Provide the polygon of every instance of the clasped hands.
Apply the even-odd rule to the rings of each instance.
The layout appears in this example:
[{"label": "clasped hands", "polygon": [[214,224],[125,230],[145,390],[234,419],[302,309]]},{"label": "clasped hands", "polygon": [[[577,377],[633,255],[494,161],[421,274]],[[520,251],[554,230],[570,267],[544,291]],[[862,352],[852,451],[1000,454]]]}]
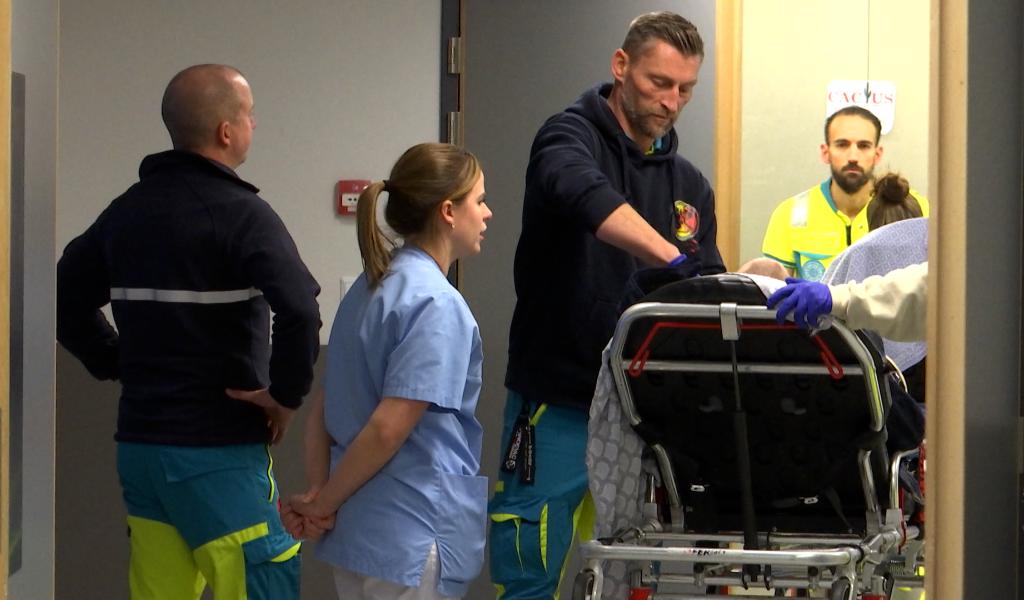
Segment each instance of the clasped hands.
[{"label": "clasped hands", "polygon": [[287,501],[282,501],[280,508],[280,517],[287,532],[296,539],[314,541],[320,538],[327,531],[334,527],[336,512],[322,508],[316,501],[319,490],[317,486],[302,494],[295,494],[289,497]]}]

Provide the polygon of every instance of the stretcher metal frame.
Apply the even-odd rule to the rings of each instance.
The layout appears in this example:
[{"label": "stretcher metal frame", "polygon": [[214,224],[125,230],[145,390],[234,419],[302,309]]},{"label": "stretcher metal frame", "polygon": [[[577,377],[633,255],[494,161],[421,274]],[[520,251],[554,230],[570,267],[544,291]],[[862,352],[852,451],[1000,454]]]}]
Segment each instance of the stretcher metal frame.
[{"label": "stretcher metal frame", "polygon": [[[670,511],[669,523],[654,518],[604,540],[584,542],[578,549],[585,565],[574,580],[573,600],[596,600],[601,598],[606,561],[627,561],[630,565],[631,600],[643,598],[674,600],[745,597],[741,593],[749,588],[827,590],[829,600],[887,600],[894,588],[923,588],[925,579],[918,568],[923,562],[919,528],[908,524],[900,508],[898,472],[902,461],[917,458],[917,451],[904,452],[892,457],[885,486],[891,509],[883,511],[879,504],[869,450],[859,450],[857,461],[866,504],[866,536],[771,533],[758,532],[760,550],[743,550],[744,533],[683,533],[683,505],[665,448],[650,446],[661,473]],[[632,325],[640,319],[718,319],[724,340],[740,340],[745,323],[775,322],[776,312],[764,307],[725,302],[717,304],[666,303],[639,303],[626,310],[618,322],[610,347],[610,365],[624,415],[634,427],[641,421],[628,382],[631,370],[654,371],[739,373],[827,374],[834,367],[827,364],[741,363],[734,357],[732,361],[680,360],[661,361],[622,357]],[[841,365],[842,372],[865,376],[871,430],[878,432],[885,426],[885,414],[875,362],[859,337],[840,322],[830,324],[849,347],[858,363]],[[694,586],[729,586],[730,596],[656,592],[660,584],[686,584]],[[662,563],[684,563],[692,566],[691,574],[660,573]],[[647,515],[652,511],[654,475],[646,474]],[[757,565],[768,568],[753,582],[742,566]],[[697,543],[715,542],[718,548],[693,547]]]}]

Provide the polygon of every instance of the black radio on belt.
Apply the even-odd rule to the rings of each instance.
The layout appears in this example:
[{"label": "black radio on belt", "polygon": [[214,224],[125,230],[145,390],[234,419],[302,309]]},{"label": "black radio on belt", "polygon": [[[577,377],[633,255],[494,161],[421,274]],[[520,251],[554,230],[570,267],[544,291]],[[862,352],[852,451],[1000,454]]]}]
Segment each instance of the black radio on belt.
[{"label": "black radio on belt", "polygon": [[529,404],[524,400],[519,414],[514,425],[501,465],[501,470],[508,473],[515,473],[518,469],[520,482],[527,485],[533,485],[535,474],[535,427],[530,422],[530,411]]}]

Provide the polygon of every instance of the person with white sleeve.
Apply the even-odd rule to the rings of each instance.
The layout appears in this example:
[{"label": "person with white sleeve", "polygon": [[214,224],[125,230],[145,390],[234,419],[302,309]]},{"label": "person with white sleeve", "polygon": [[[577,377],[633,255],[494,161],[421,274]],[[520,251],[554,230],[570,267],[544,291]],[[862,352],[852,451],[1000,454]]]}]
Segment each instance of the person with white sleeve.
[{"label": "person with white sleeve", "polygon": [[822,283],[787,277],[787,285],[773,293],[767,300],[768,307],[777,309],[777,319],[781,324],[792,312],[792,320],[799,326],[810,328],[817,327],[819,317],[829,315],[842,320],[852,329],[872,329],[887,338],[897,341],[910,341],[925,340],[926,334],[927,277],[928,263],[924,262],[889,272],[885,275],[868,277],[862,281],[829,286]]}]

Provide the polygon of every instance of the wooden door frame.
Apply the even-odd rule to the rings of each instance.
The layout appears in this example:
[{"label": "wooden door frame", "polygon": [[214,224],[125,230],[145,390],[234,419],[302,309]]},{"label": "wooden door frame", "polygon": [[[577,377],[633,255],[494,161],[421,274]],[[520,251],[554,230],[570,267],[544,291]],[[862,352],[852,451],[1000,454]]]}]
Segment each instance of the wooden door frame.
[{"label": "wooden door frame", "polygon": [[9,421],[10,391],[10,221],[10,179],[11,70],[11,0],[0,0],[0,72],[6,74],[0,78],[0,325],[0,400],[0,598],[7,598],[7,584],[10,560],[9,543],[9,487],[10,425]]},{"label": "wooden door frame", "polygon": [[727,270],[734,270],[739,267],[740,245],[740,214],[742,119],[742,30],[743,0],[734,0],[730,2],[717,2],[715,19],[716,39],[715,55],[716,61],[715,85],[714,172],[715,198],[715,212],[718,226],[717,235],[717,244]]},{"label": "wooden door frame", "polygon": [[937,600],[959,599],[964,586],[965,493],[966,433],[965,426],[965,355],[967,332],[963,317],[966,313],[966,283],[967,203],[966,199],[967,99],[964,88],[968,76],[967,17],[969,0],[932,0],[930,99],[929,184],[935,203],[929,225],[929,239],[942,239],[942,244],[929,244],[930,262],[928,312],[929,363],[926,394],[929,399],[929,412],[926,427],[928,450],[926,532],[926,597]]}]

